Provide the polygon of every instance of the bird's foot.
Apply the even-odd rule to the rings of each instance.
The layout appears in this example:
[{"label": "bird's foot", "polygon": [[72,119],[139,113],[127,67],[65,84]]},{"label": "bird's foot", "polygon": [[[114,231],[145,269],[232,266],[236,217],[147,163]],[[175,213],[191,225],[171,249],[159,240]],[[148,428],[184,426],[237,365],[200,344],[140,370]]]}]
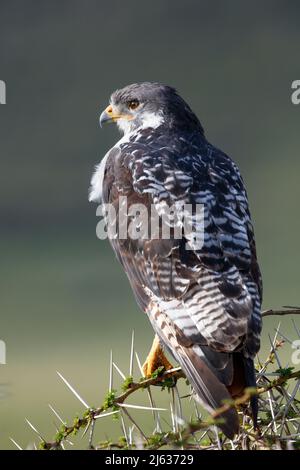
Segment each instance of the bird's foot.
[{"label": "bird's foot", "polygon": [[157,335],[156,334],[150,351],[145,362],[142,367],[143,372],[145,377],[150,377],[158,369],[162,367],[166,370],[169,370],[173,368],[172,364],[168,360],[165,355],[161,346]]}]

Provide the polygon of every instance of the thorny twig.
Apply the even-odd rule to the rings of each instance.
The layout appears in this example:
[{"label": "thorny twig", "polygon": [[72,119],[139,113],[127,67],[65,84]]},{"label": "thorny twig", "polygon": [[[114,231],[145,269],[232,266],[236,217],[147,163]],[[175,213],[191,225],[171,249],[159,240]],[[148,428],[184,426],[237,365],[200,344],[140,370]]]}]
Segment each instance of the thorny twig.
[{"label": "thorny twig", "polygon": [[[67,381],[60,373],[61,378],[72,392],[87,409],[82,418],[76,418],[71,425],[67,424],[50,405],[51,409],[62,424],[53,441],[47,442],[30,422],[31,428],[37,433],[41,442],[40,449],[64,449],[64,442],[72,444],[69,440],[70,436],[76,434],[80,429],[84,429],[84,434],[89,430],[88,449],[119,449],[134,448],[136,441],[139,448],[158,449],[165,446],[188,449],[236,449],[253,448],[257,449],[280,448],[294,448],[300,445],[300,402],[297,398],[298,387],[300,379],[300,370],[295,370],[291,367],[283,368],[277,350],[282,347],[285,341],[277,339],[279,331],[278,327],[274,338],[271,342],[271,350],[266,360],[262,362],[258,359],[259,363],[259,370],[257,374],[257,389],[246,389],[241,397],[227,402],[213,413],[211,417],[205,420],[200,416],[192,395],[184,395],[194,402],[194,418],[186,422],[183,415],[181,399],[185,398],[180,396],[176,387],[176,399],[173,391],[173,400],[170,405],[173,428],[163,432],[160,425],[158,412],[161,408],[155,408],[151,393],[151,387],[155,385],[173,389],[178,379],[186,377],[179,367],[166,371],[160,368],[149,378],[144,377],[138,381],[132,380],[134,352],[141,371],[140,362],[134,350],[134,334],[132,334],[130,358],[130,377],[126,378],[123,385],[123,393],[117,394],[113,387],[113,369],[114,367],[124,380],[124,374],[113,361],[112,352],[110,359],[110,368],[109,391],[103,405],[97,408],[90,408],[75,389]],[[105,441],[94,445],[93,439],[96,422],[107,415],[120,416],[124,435],[120,442]],[[242,416],[241,433],[232,441],[220,437],[214,426],[222,422],[223,413],[234,406]],[[155,417],[156,428],[151,436],[146,436],[140,426],[127,411],[127,407],[151,410]],[[260,405],[260,433],[254,431],[247,404],[254,393],[259,397]],[[126,403],[127,398],[141,389],[146,389],[150,399],[150,407],[131,405]],[[262,312],[262,316],[300,314],[300,307],[284,307],[280,310],[266,310]],[[293,379],[299,379],[290,395],[287,386],[288,382]],[[269,366],[275,362],[279,367],[274,373],[267,372]],[[122,412],[126,415],[130,425],[126,430],[126,425]],[[141,441],[133,437],[133,432],[139,432]],[[299,331],[294,322],[295,330],[300,337]],[[275,378],[271,380],[271,376],[275,374]],[[18,443],[17,448],[21,449]]]}]

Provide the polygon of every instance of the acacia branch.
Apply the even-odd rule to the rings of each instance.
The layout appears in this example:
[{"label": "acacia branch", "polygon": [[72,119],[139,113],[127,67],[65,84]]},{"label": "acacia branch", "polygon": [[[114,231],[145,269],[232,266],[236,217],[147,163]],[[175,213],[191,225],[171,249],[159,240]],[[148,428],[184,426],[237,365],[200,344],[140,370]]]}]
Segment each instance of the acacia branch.
[{"label": "acacia branch", "polygon": [[[94,409],[89,409],[81,419],[77,418],[71,426],[64,426],[58,434],[53,442],[42,442],[41,448],[46,449],[53,449],[60,448],[62,443],[72,434],[76,434],[78,430],[87,426],[95,421],[96,417],[107,411],[109,409],[116,410],[120,404],[123,404],[128,397],[140,389],[147,389],[154,385],[164,385],[165,380],[171,378],[176,380],[180,378],[186,378],[183,372],[179,366],[178,368],[167,371],[156,377],[141,380],[140,382],[131,382],[123,393],[116,397],[111,396],[109,403],[98,408]],[[252,395],[260,395],[285,384],[288,380],[295,379],[300,379],[300,370],[293,372],[291,371],[280,374],[278,378],[274,380],[267,385],[256,390],[253,388],[246,389],[242,396],[234,400],[227,402],[221,407],[214,411],[210,420],[189,424],[182,432],[180,437],[175,434],[168,439],[164,438],[164,442],[174,442],[177,438],[183,441],[187,439],[192,434],[202,429],[206,429],[212,425],[217,425],[225,412],[232,408],[237,408],[241,405],[248,403]]]},{"label": "acacia branch", "polygon": [[[159,371],[150,378],[144,378],[138,382],[129,381],[125,386],[127,387],[123,393],[116,397],[114,391],[109,392],[108,396],[105,401],[104,405],[97,408],[90,409],[86,411],[82,418],[76,418],[73,424],[69,426],[63,425],[61,429],[57,434],[53,442],[48,442],[42,441],[41,448],[47,450],[60,448],[62,443],[71,435],[77,433],[80,429],[88,426],[100,415],[110,409],[117,410],[119,406],[123,404],[128,397],[138,390],[143,389],[148,389],[153,385],[159,385],[164,386],[167,380],[171,378],[176,381],[180,378],[186,378],[180,367],[179,367],[163,372]],[[171,386],[166,384],[165,386]]]},{"label": "acacia branch", "polygon": [[297,307],[283,306],[283,309],[277,310],[270,309],[262,311],[262,317],[271,316],[281,316],[295,314],[300,314],[300,307]]},{"label": "acacia branch", "polygon": [[[139,382],[134,382],[132,377],[127,378],[123,385],[123,392],[118,395],[116,390],[111,390],[106,397],[103,405],[97,408],[89,408],[81,418],[76,418],[70,426],[64,424],[56,435],[54,441],[50,442],[42,441],[40,447],[43,449],[62,449],[64,441],[68,441],[69,436],[75,434],[81,429],[86,428],[85,433],[90,428],[92,437],[95,421],[99,418],[108,414],[118,413],[122,408],[126,412],[125,402],[129,396],[141,389],[149,389],[151,386],[158,385],[164,388],[169,388],[175,385],[177,380],[181,378],[185,378],[185,374],[180,367],[165,371],[160,368],[149,378],[142,378]],[[278,377],[272,381],[267,380],[267,384],[257,388],[245,389],[244,394],[240,397],[234,400],[230,400],[214,411],[211,417],[206,421],[199,420],[195,423],[186,424],[180,433],[171,432],[160,436],[158,442],[151,441],[152,437],[146,439],[146,447],[154,449],[169,444],[177,445],[181,442],[188,446],[190,445],[189,438],[194,435],[197,431],[208,429],[211,425],[218,425],[222,419],[223,414],[231,408],[238,408],[242,405],[247,404],[253,395],[261,395],[284,386],[287,381],[294,379],[300,380],[300,370],[294,372],[291,367],[286,369],[277,369]],[[268,316],[279,315],[300,314],[300,307],[283,306],[280,310],[269,309],[262,312],[263,317]],[[127,439],[125,443],[118,444],[109,442],[105,443],[106,448],[114,447],[119,448],[128,448]],[[266,365],[273,361],[268,359]],[[92,448],[91,439],[90,437],[90,448]]]}]

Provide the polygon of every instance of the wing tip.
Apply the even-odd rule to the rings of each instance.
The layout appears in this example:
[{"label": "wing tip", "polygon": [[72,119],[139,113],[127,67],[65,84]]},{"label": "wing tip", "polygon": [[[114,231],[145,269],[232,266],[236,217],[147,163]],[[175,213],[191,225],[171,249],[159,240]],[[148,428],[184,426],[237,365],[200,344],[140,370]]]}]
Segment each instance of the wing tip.
[{"label": "wing tip", "polygon": [[225,422],[218,425],[222,431],[225,435],[227,437],[232,440],[239,432],[240,425],[239,424],[238,414],[236,410],[233,408],[223,413],[224,421]]}]

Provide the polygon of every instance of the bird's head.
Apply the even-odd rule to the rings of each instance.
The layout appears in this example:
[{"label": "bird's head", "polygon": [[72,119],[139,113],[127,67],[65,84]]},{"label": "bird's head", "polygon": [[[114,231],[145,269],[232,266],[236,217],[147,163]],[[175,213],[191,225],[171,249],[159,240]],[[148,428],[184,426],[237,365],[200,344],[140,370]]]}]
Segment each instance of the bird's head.
[{"label": "bird's head", "polygon": [[125,134],[139,129],[152,128],[156,128],[162,125],[169,127],[175,127],[187,130],[194,130],[197,128],[202,133],[204,132],[198,119],[184,100],[179,96],[174,88],[157,83],[147,82],[137,84],[131,84],[122,89],[115,91],[111,96],[110,103],[100,116],[100,127],[106,122],[116,122],[120,130]]}]

